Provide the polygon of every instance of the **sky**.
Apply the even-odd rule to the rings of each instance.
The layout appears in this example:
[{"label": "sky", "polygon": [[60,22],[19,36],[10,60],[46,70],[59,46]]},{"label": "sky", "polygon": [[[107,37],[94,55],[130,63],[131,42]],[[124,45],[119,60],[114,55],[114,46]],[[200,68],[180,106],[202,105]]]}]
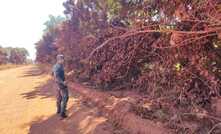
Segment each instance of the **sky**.
[{"label": "sky", "polygon": [[44,23],[48,20],[50,14],[56,16],[60,15],[65,16],[63,14],[64,8],[62,4],[65,0],[11,0],[0,0],[0,46],[7,47],[23,47],[27,49],[30,55],[29,59],[30,58],[35,59],[35,43],[40,40],[43,34],[43,29],[45,29]]}]

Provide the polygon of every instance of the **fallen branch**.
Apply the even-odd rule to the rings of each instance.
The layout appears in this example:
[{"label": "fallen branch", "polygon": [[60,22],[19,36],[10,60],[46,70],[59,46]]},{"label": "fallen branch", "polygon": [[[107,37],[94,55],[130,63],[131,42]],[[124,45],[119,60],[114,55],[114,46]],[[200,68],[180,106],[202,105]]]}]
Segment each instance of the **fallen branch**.
[{"label": "fallen branch", "polygon": [[95,52],[99,50],[105,46],[109,43],[115,40],[118,40],[133,36],[140,34],[151,33],[170,33],[185,34],[207,34],[212,32],[216,32],[220,30],[221,30],[221,28],[213,28],[215,29],[211,29],[206,31],[183,31],[167,30],[148,30],[138,31],[130,33],[130,30],[129,33],[126,33],[120,36],[114,37],[107,40],[99,46],[92,51],[87,59],[88,60],[93,56]]}]

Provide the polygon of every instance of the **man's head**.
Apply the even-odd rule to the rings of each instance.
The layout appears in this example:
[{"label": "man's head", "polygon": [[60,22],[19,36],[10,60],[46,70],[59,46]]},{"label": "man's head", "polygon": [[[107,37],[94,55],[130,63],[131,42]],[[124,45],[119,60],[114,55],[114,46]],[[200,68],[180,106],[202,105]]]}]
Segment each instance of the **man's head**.
[{"label": "man's head", "polygon": [[62,64],[64,64],[64,56],[62,54],[58,54],[60,55],[57,55],[57,63]]}]

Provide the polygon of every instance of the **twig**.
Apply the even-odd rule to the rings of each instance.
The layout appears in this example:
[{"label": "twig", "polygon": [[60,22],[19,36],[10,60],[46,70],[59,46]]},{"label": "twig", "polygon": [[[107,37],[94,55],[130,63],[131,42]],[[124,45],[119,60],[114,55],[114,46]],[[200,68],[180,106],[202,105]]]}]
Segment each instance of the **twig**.
[{"label": "twig", "polygon": [[[180,45],[169,46],[163,47],[155,47],[153,48],[164,49],[169,48],[182,47],[187,45],[193,42],[195,42],[201,39],[211,36],[215,36],[216,34],[217,33],[214,33],[210,34],[203,36],[200,37],[195,39],[193,38],[187,39],[179,43],[176,44],[182,44]],[[191,41],[192,40],[194,41]]]},{"label": "twig", "polygon": [[[189,70],[186,69],[186,71],[187,71],[198,79],[206,86],[212,91],[213,89],[211,86],[210,87],[207,81],[206,82],[199,77],[195,74]],[[221,120],[220,119],[220,121],[221,121]]]},{"label": "twig", "polygon": [[221,123],[218,123],[212,127],[212,129],[207,133],[210,134],[211,134],[214,129],[218,126],[221,125]]},{"label": "twig", "polygon": [[196,115],[194,116],[200,115],[205,117],[210,118],[217,121],[221,122],[221,119],[218,117],[212,116],[207,114],[199,113],[184,113],[181,115]]}]

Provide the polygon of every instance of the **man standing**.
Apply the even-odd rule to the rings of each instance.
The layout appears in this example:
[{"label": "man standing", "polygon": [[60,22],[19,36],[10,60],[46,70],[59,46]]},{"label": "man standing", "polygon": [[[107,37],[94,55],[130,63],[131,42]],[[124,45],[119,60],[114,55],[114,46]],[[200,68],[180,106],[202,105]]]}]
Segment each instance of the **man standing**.
[{"label": "man standing", "polygon": [[53,76],[56,83],[58,87],[57,92],[57,114],[61,114],[60,115],[62,119],[67,117],[66,112],[66,108],[69,97],[68,90],[68,88],[66,84],[64,70],[64,56],[62,55],[57,55],[57,62],[53,67]]}]

